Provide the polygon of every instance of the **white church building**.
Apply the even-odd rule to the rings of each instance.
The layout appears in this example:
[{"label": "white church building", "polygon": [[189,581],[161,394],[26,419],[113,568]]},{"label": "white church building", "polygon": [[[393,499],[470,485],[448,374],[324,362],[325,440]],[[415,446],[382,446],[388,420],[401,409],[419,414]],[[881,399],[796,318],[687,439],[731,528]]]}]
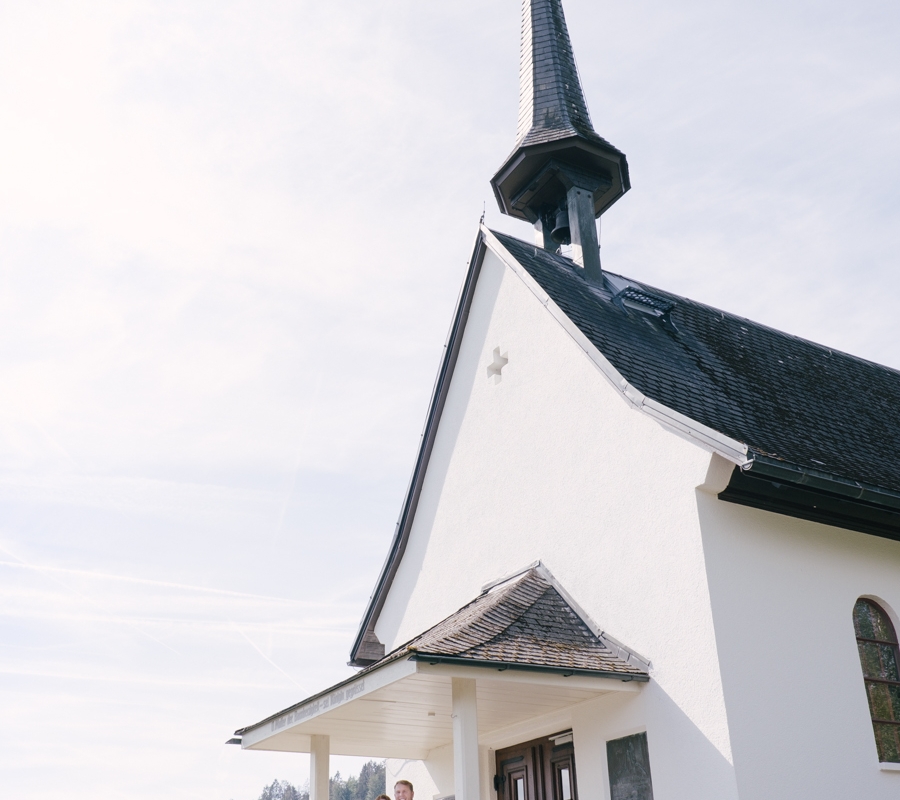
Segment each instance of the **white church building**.
[{"label": "white church building", "polygon": [[900,799],[900,373],[606,271],[600,264],[596,219],[630,188],[626,156],[593,131],[559,0],[523,0],[520,126],[515,149],[491,181],[502,212],[533,224],[536,238],[525,242],[481,226],[448,338],[413,475],[389,553],[351,649],[357,675],[235,733],[244,749],[310,753],[312,800],[327,800],[330,753],[387,758],[388,786],[400,777],[413,781],[419,800],[776,800],[791,798]]}]

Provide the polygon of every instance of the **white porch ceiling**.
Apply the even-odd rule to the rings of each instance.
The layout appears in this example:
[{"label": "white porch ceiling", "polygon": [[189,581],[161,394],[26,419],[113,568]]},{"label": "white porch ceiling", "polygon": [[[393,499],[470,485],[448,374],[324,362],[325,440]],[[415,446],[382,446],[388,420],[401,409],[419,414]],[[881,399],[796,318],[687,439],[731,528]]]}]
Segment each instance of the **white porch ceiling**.
[{"label": "white porch ceiling", "polygon": [[638,692],[643,684],[587,675],[563,675],[533,671],[444,665],[406,660],[390,663],[244,731],[241,745],[246,749],[309,753],[311,735],[329,735],[331,754],[416,759],[424,759],[430,750],[452,743],[451,702],[451,679],[455,677],[476,678],[479,739],[483,744],[510,728],[527,727],[533,720],[560,712],[580,703],[615,691]]}]

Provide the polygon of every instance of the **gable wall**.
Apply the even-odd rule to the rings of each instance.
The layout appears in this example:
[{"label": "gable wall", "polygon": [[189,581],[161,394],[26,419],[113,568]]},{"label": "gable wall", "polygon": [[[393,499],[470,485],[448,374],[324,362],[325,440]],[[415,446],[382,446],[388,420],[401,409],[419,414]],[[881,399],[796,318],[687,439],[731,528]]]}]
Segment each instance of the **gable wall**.
[{"label": "gable wall", "polygon": [[738,785],[742,800],[768,800],[775,797],[900,798],[900,772],[883,772],[879,768],[852,620],[853,605],[861,595],[876,598],[896,614],[900,609],[900,542],[830,527],[700,496],[700,515]]},{"label": "gable wall", "polygon": [[[641,694],[639,720],[599,712],[579,724],[583,739],[630,734],[635,724],[648,726],[655,785],[663,796],[720,799],[733,796],[728,736],[697,516],[695,487],[704,483],[711,456],[667,431],[627,405],[519,278],[489,250],[484,263],[406,551],[375,631],[390,651],[475,598],[483,584],[540,559],[601,628],[653,662],[652,681]],[[485,374],[495,346],[510,358],[499,384]],[[605,797],[609,788],[585,766],[582,795]]]}]

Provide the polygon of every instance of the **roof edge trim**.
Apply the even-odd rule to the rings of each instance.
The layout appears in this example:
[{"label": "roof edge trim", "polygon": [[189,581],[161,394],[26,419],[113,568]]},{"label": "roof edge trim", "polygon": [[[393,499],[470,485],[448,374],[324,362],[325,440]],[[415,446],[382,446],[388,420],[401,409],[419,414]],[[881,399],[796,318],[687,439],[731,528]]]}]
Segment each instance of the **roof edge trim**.
[{"label": "roof edge trim", "polygon": [[348,677],[285,708],[255,723],[245,726],[234,731],[234,736],[241,736],[246,733],[256,729],[272,721],[285,714],[298,709],[307,704],[323,697],[338,689],[342,688],[355,681],[360,677],[362,673],[357,673]]},{"label": "roof edge trim", "polygon": [[530,571],[534,570],[551,585],[594,635],[599,639],[615,654],[623,660],[638,668],[649,672],[652,668],[652,662],[648,659],[619,641],[602,629],[555,577],[548,567],[540,559],[523,567],[482,585],[481,596],[516,580]]},{"label": "roof edge trim", "polygon": [[632,407],[648,415],[666,429],[708,451],[717,453],[729,461],[743,467],[750,462],[746,445],[698,422],[646,396],[635,387],[630,384],[520,264],[489,229],[482,224],[481,231],[489,247],[523,282],[611,384]]},{"label": "roof edge trim", "polygon": [[440,366],[434,385],[416,460],[389,550],[359,627],[350,655],[349,666],[366,667],[378,659],[359,659],[359,654],[368,631],[374,636],[374,628],[405,550],[444,406],[459,353],[460,347],[485,253],[485,240],[482,225],[479,230],[464,281],[461,287],[452,323],[445,343]]},{"label": "roof edge trim", "polygon": [[742,469],[755,475],[772,478],[841,496],[850,499],[890,508],[896,510],[900,510],[900,494],[874,485],[856,481],[837,475],[800,466],[761,455],[755,455]]},{"label": "roof edge trim", "polygon": [[652,669],[652,662],[648,659],[613,637],[601,628],[555,577],[551,571],[539,560],[534,568],[556,591],[592,632],[616,655],[633,666],[648,672]]},{"label": "roof edge trim", "polygon": [[[258,722],[236,730],[233,735],[244,738],[263,727],[328,696],[339,690],[356,685],[360,690],[345,698],[341,698],[333,704],[328,703],[324,709],[333,708],[351,701],[356,697],[367,695],[395,682],[415,672],[416,668],[411,659],[405,657],[406,653],[399,653],[395,657],[373,669],[364,670],[275,713]],[[384,682],[366,687],[364,681],[375,674]],[[244,741],[241,746],[246,749]]]},{"label": "roof edge trim", "polygon": [[541,560],[536,560],[525,566],[508,573],[503,576],[485,583],[481,588],[480,596],[486,594],[495,589],[518,578],[533,569],[536,569],[542,566]]},{"label": "roof edge trim", "polygon": [[410,655],[410,660],[431,664],[445,664],[459,666],[485,668],[501,671],[511,670],[533,672],[559,674],[564,676],[577,675],[607,678],[627,682],[649,682],[649,675],[620,673],[608,671],[521,664],[523,663],[468,659],[463,657],[440,655],[433,655],[418,652]]}]

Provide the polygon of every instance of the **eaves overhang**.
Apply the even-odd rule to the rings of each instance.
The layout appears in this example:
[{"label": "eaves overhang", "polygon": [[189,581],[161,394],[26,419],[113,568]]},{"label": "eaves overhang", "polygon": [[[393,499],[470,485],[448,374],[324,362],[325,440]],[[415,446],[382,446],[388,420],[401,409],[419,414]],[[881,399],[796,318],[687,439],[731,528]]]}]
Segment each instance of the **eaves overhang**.
[{"label": "eaves overhang", "polygon": [[597,218],[631,188],[627,157],[616,148],[603,142],[598,136],[595,141],[573,131],[571,135],[536,144],[520,146],[510,155],[491,180],[491,186],[500,209],[503,213],[533,223],[527,211],[514,202],[515,197],[523,192],[550,160],[557,160],[580,170],[600,175],[607,179],[605,187],[594,194],[594,213]]},{"label": "eaves overhang", "polygon": [[510,670],[529,673],[558,675],[568,677],[577,675],[584,676],[608,678],[615,681],[647,683],[650,679],[648,674],[625,674],[618,672],[554,666],[540,666],[515,662],[479,660],[475,659],[422,652],[416,652],[410,655],[410,659],[431,665],[443,664],[468,668],[479,668],[501,672]]},{"label": "eaves overhang", "polygon": [[611,693],[637,693],[647,680],[646,676],[609,675],[600,672],[541,669],[492,663],[450,663],[417,653],[401,653],[394,659],[384,662],[261,721],[235,731],[233,740],[244,749],[310,753],[312,736],[329,736],[331,754],[389,758],[424,759],[432,749],[452,743],[452,679],[469,678],[477,681],[478,735],[483,744],[507,729],[552,716],[555,725],[577,705]]},{"label": "eaves overhang", "polygon": [[744,467],[744,471],[774,480],[786,482],[860,501],[882,506],[900,511],[900,493],[819,470],[812,469],[762,455],[753,453],[751,461]]},{"label": "eaves overhang", "polygon": [[734,470],[727,486],[718,496],[721,500],[810,521],[900,541],[900,493],[823,471],[808,468],[760,454],[751,452],[749,461],[741,467]]}]

